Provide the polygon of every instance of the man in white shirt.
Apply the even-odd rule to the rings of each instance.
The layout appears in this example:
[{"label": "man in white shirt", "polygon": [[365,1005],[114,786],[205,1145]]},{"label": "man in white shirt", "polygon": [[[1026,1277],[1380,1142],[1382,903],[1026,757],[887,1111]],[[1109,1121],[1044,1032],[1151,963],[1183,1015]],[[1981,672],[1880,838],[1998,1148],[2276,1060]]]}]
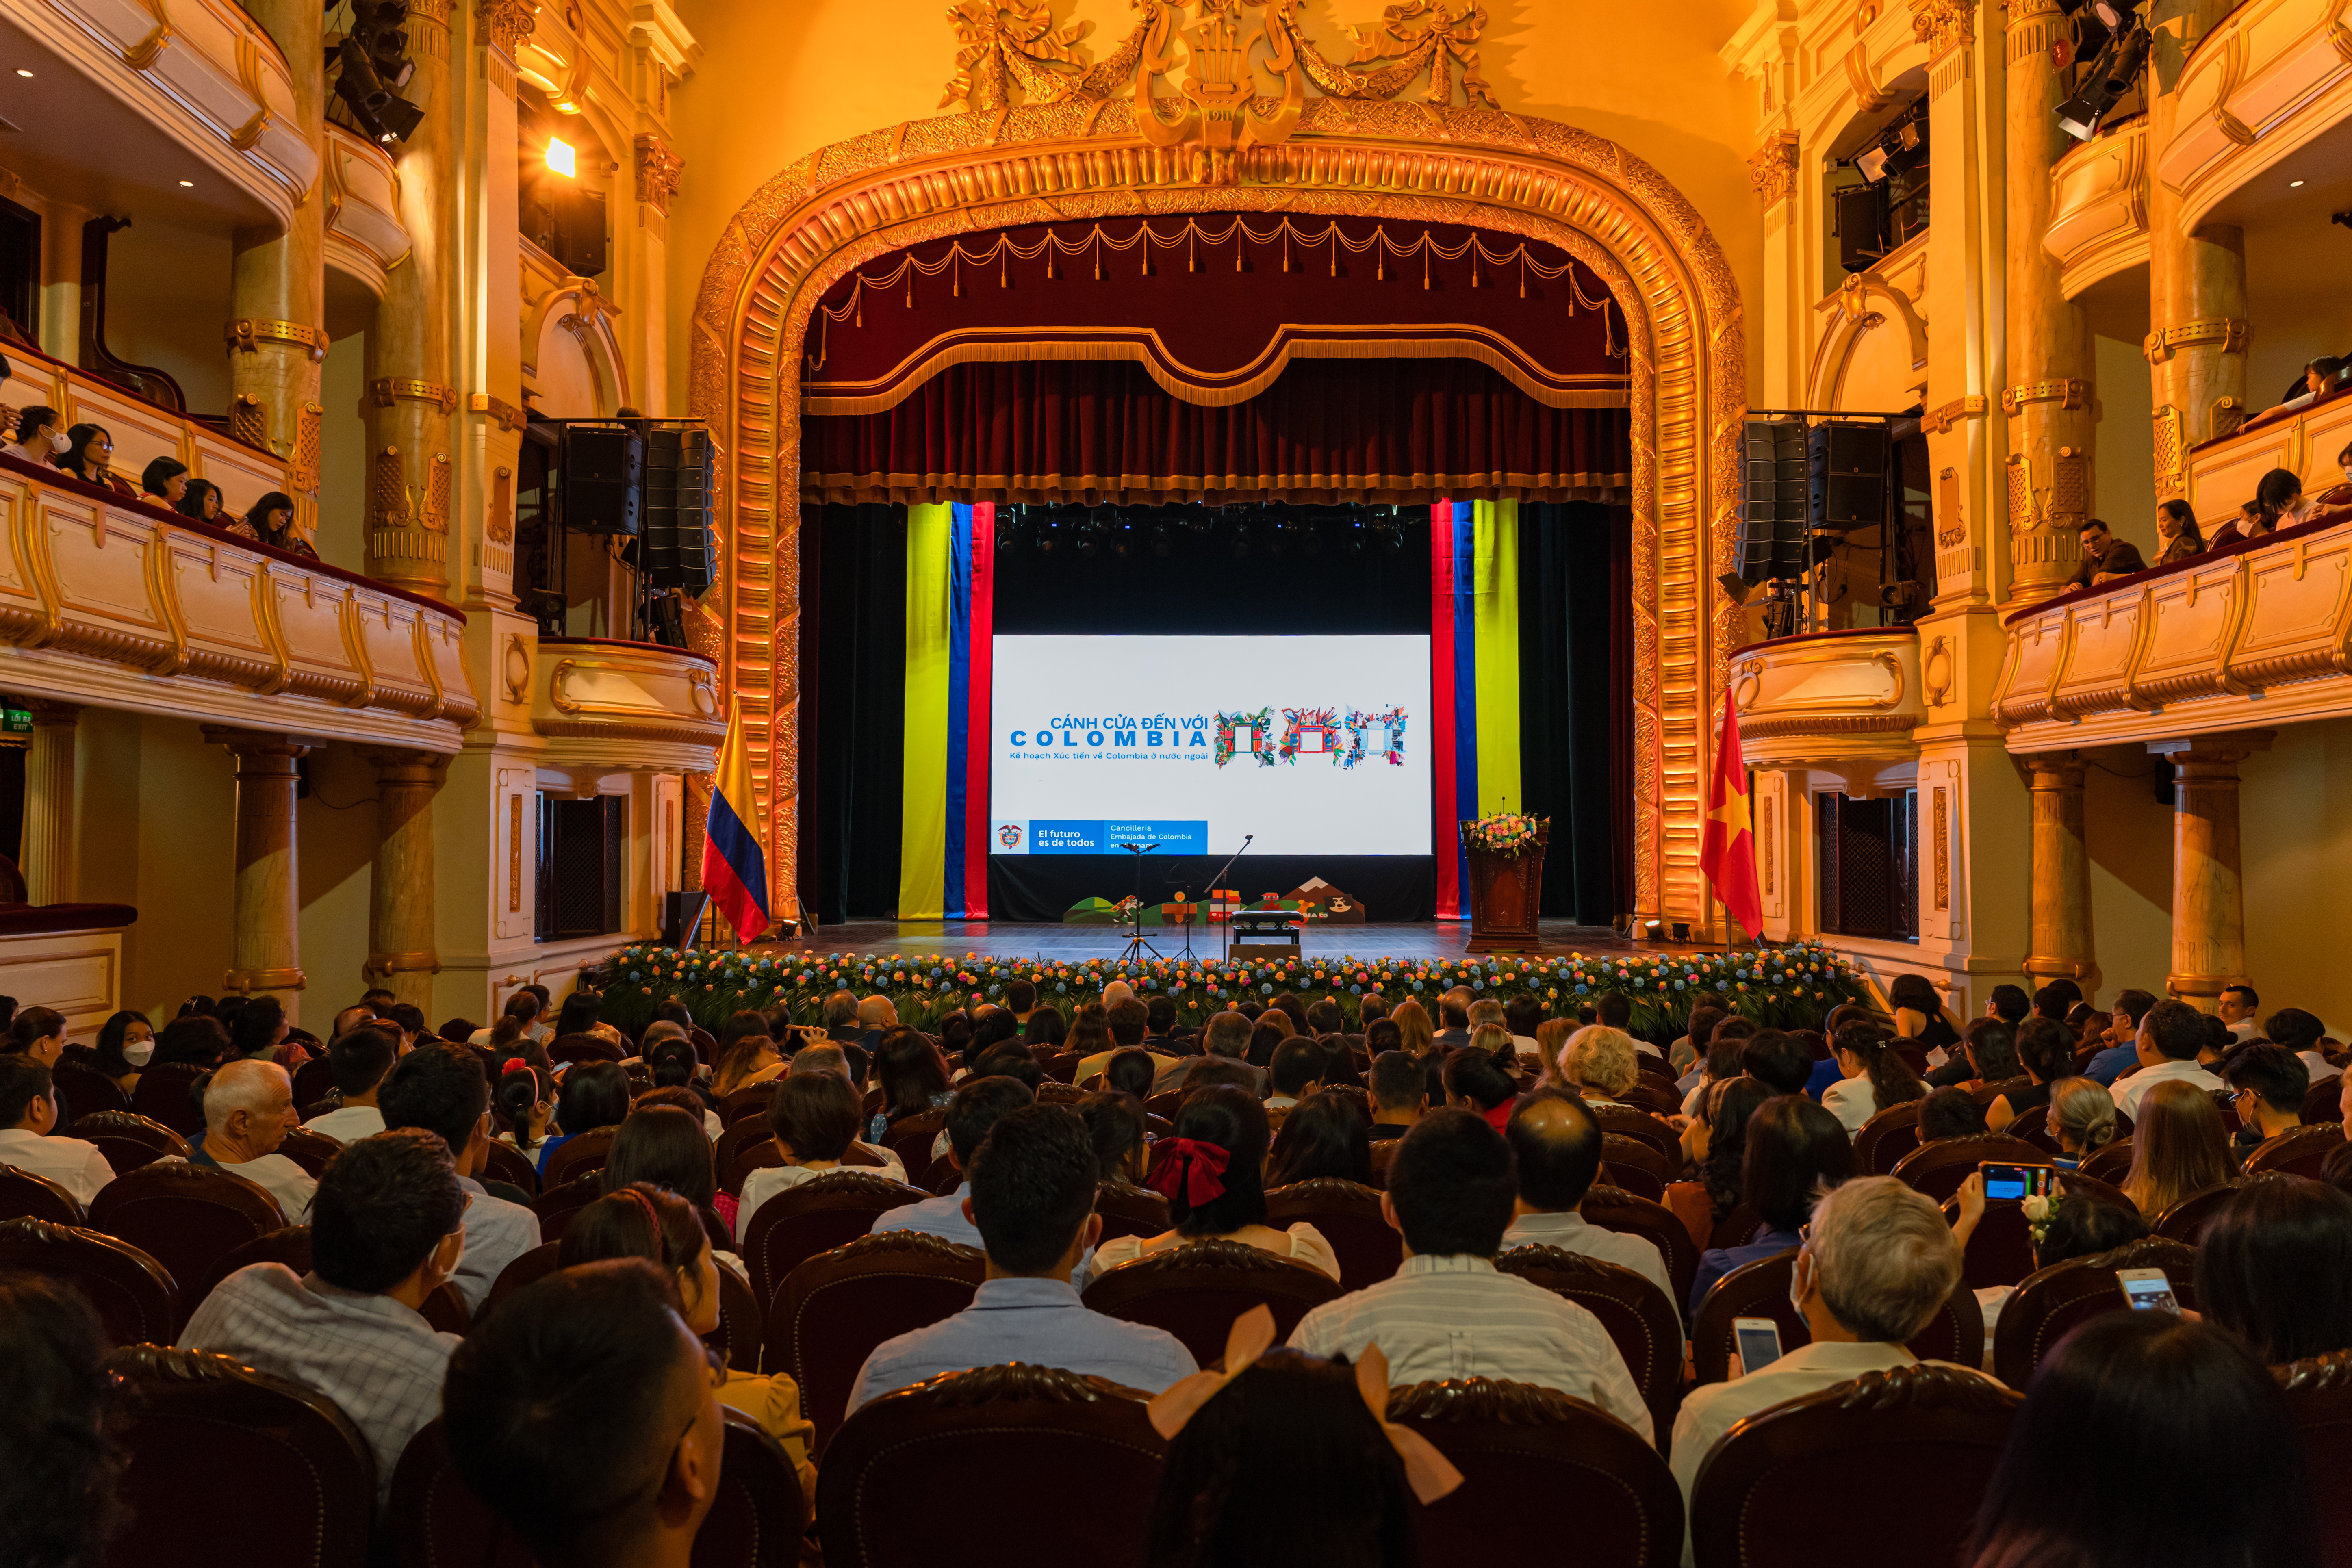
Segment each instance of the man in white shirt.
[{"label": "man in white shirt", "polygon": [[2229,1027],[2233,1037],[2241,1043],[2261,1036],[2257,1019],[2260,997],[2251,984],[2232,984],[2223,988],[2217,998],[2216,1016]]},{"label": "man in white shirt", "polygon": [[2198,1058],[2206,1038],[2204,1016],[2189,1004],[2167,999],[2149,1008],[2142,1019],[2136,1040],[2140,1069],[2116,1081],[2110,1090],[2118,1109],[2137,1121],[2142,1098],[2158,1083],[2178,1081],[2208,1092],[2226,1088],[2221,1079],[2200,1067]]},{"label": "man in white shirt", "polygon": [[1295,1037],[1286,1040],[1273,1052],[1269,1068],[1272,1091],[1265,1102],[1266,1110],[1287,1110],[1320,1088],[1320,1079],[1324,1068],[1324,1047],[1309,1037]]},{"label": "man in white shirt", "polygon": [[112,1178],[112,1169],[96,1145],[79,1139],[49,1135],[58,1119],[50,1069],[25,1053],[0,1054],[0,1165],[13,1166],[50,1181],[66,1189],[84,1208]]},{"label": "man in white shirt", "polygon": [[[1770,1365],[1727,1382],[1702,1385],[1685,1396],[1671,1443],[1671,1467],[1688,1507],[1696,1477],[1711,1447],[1738,1423],[1771,1407],[1870,1373],[1916,1363],[1905,1342],[1924,1329],[1956,1287],[1962,1272],[1960,1249],[1934,1202],[1888,1176],[1851,1178],[1817,1202],[1795,1266],[1790,1299],[1806,1319],[1811,1341],[1789,1351]],[[1687,1532],[1682,1559],[1687,1568],[1696,1561]]]},{"label": "man in white shirt", "polygon": [[258,1184],[277,1197],[289,1226],[306,1225],[316,1183],[299,1163],[278,1152],[288,1131],[299,1124],[293,1105],[290,1079],[284,1068],[262,1058],[234,1060],[216,1070],[204,1090],[203,1105],[206,1126],[202,1147],[195,1152],[195,1163],[209,1164]]},{"label": "man in white shirt", "polygon": [[307,1129],[348,1143],[385,1130],[385,1121],[376,1104],[377,1091],[398,1055],[398,1030],[383,1026],[368,1026],[353,1029],[338,1037],[327,1049],[330,1068],[341,1098],[341,1107],[306,1122]]},{"label": "man in white shirt", "polygon": [[1654,1440],[1651,1415],[1616,1344],[1590,1310],[1526,1280],[1498,1272],[1492,1262],[1512,1217],[1515,1190],[1510,1150],[1483,1117],[1457,1107],[1433,1110],[1399,1141],[1381,1202],[1385,1217],[1404,1237],[1404,1261],[1394,1278],[1310,1310],[1289,1337],[1289,1346],[1315,1355],[1359,1357],[1369,1344],[1379,1344],[1389,1363],[1391,1384],[1476,1377],[1535,1384],[1586,1399],[1615,1415],[1647,1441]]},{"label": "man in white shirt", "polygon": [[1677,1301],[1659,1247],[1645,1237],[1613,1231],[1587,1222],[1579,1211],[1602,1163],[1603,1133],[1594,1115],[1578,1096],[1548,1087],[1522,1098],[1508,1122],[1505,1135],[1517,1162],[1517,1192],[1513,1218],[1503,1237],[1503,1247],[1549,1246],[1633,1269],[1658,1287],[1670,1305]]},{"label": "man in white shirt", "polygon": [[377,1098],[388,1129],[421,1128],[436,1134],[452,1152],[456,1175],[467,1200],[459,1229],[466,1245],[452,1277],[470,1312],[480,1312],[498,1275],[514,1259],[541,1244],[541,1222],[533,1210],[490,1194],[477,1178],[486,1163],[491,1135],[488,1085],[480,1060],[466,1048],[442,1042],[427,1042],[400,1059],[382,1083]]}]

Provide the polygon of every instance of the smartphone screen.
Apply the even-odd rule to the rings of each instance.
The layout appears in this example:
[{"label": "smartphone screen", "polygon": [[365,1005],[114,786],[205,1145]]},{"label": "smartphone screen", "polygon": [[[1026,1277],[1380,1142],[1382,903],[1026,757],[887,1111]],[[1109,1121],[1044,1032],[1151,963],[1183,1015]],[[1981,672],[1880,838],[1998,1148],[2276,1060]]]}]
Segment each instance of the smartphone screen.
[{"label": "smartphone screen", "polygon": [[2019,1201],[2030,1195],[2050,1196],[2054,1191],[2055,1167],[2040,1164],[2018,1164],[1987,1162],[1979,1166],[1984,1178],[1985,1194],[1988,1199]]},{"label": "smartphone screen", "polygon": [[2129,1306],[2135,1310],[2165,1311],[2178,1314],[2179,1307],[2168,1277],[2161,1269],[2126,1269],[2118,1271],[2118,1282]]},{"label": "smartphone screen", "polygon": [[1770,1319],[1736,1319],[1734,1323],[1736,1342],[1744,1373],[1753,1373],[1777,1361],[1782,1354],[1778,1325]]}]

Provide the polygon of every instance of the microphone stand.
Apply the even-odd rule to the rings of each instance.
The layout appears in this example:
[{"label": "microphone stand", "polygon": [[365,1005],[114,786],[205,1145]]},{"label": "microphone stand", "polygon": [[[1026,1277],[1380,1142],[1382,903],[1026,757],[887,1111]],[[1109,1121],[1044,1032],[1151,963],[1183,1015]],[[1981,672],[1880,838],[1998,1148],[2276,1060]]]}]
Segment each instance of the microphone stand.
[{"label": "microphone stand", "polygon": [[[1246,835],[1242,845],[1228,860],[1212,878],[1206,890],[1210,897],[1211,906],[1213,910],[1217,883],[1226,879],[1232,867],[1254,839],[1254,835]],[[1221,934],[1221,964],[1229,960],[1231,921],[1229,917]]]}]

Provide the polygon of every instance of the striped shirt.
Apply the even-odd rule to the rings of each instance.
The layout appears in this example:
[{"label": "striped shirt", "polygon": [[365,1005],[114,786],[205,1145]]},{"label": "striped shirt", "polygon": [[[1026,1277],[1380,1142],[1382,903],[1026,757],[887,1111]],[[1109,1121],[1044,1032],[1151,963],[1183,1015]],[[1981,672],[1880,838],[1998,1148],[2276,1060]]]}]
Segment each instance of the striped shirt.
[{"label": "striped shirt", "polygon": [[1393,1278],[1311,1310],[1289,1337],[1290,1347],[1318,1355],[1359,1357],[1367,1345],[1377,1343],[1388,1359],[1392,1386],[1433,1380],[1477,1377],[1537,1384],[1590,1401],[1621,1419],[1646,1440],[1654,1440],[1651,1415],[1616,1344],[1590,1310],[1528,1281],[1498,1272],[1486,1257],[1410,1255]]}]

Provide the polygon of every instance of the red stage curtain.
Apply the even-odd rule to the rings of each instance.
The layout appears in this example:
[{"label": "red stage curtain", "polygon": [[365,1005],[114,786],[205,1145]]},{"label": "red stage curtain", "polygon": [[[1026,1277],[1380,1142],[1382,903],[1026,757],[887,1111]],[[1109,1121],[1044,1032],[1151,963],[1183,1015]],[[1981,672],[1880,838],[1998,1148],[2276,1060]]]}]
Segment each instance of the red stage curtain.
[{"label": "red stage curtain", "polygon": [[1138,363],[1076,361],[987,362],[951,365],[887,412],[803,419],[803,502],[1201,502],[1412,503],[1469,494],[1535,501],[1623,502],[1628,497],[1630,416],[1625,408],[1548,407],[1484,364],[1459,359],[1296,360],[1264,394],[1227,406],[1202,406],[1171,397]]}]

